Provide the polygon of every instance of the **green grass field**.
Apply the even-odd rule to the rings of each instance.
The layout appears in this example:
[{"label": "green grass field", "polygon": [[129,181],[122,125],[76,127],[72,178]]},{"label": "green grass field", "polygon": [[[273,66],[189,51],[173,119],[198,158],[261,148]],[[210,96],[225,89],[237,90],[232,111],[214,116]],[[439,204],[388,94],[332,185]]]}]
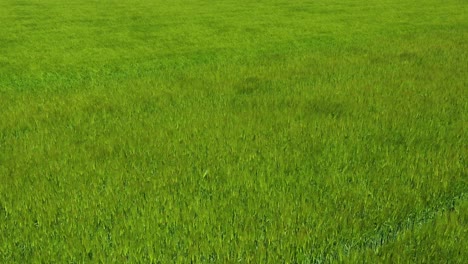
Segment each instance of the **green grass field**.
[{"label": "green grass field", "polygon": [[467,174],[468,54],[468,1],[462,0],[119,0],[0,0],[0,263],[356,263],[464,263],[468,258],[468,178]]}]

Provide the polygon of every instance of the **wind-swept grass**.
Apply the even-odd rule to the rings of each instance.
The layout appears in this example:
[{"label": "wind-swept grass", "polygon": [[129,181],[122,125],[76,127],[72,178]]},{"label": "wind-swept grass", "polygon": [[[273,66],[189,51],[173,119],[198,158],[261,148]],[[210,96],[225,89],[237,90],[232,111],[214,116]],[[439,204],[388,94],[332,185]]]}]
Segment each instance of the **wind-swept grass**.
[{"label": "wind-swept grass", "polygon": [[0,0],[0,263],[51,262],[229,263],[432,262],[462,263],[467,258],[467,166],[468,4],[464,1],[337,0],[333,1],[155,0],[95,1],[87,0]]}]

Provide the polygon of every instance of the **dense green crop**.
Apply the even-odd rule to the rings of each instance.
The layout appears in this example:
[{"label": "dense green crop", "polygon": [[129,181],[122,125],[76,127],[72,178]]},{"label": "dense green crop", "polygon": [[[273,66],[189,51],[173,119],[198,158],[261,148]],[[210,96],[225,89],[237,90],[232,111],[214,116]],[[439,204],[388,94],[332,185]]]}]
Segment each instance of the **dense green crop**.
[{"label": "dense green crop", "polygon": [[71,262],[138,263],[210,262],[225,263],[434,262],[462,263],[468,259],[468,183],[467,172],[468,3],[464,0],[169,0],[0,0],[0,263],[67,263]]}]

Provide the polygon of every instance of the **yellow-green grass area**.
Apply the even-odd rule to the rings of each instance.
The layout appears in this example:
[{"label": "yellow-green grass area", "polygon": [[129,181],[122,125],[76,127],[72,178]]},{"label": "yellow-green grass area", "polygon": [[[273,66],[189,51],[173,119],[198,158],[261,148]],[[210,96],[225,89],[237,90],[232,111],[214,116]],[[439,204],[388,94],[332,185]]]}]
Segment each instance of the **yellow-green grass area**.
[{"label": "yellow-green grass area", "polygon": [[462,263],[468,259],[468,178],[467,174],[468,52],[468,1],[462,0],[135,0],[0,0],[0,263],[252,263]]}]

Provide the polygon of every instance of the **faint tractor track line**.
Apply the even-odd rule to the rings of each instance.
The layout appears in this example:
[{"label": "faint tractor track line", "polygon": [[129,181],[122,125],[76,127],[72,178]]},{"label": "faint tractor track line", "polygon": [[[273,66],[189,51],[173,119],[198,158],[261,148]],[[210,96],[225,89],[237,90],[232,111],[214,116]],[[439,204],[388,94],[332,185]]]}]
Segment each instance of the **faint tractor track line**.
[{"label": "faint tractor track line", "polygon": [[384,225],[378,228],[364,238],[357,241],[345,240],[340,242],[334,247],[329,250],[322,253],[319,257],[315,257],[312,263],[329,263],[338,261],[344,257],[348,257],[352,251],[360,251],[364,249],[372,249],[374,252],[386,244],[396,241],[399,235],[409,230],[413,230],[435,220],[436,216],[447,210],[453,210],[456,204],[459,202],[468,200],[468,192],[463,192],[450,198],[449,198],[435,206],[414,214],[409,215],[405,220],[400,222],[395,225]]}]

